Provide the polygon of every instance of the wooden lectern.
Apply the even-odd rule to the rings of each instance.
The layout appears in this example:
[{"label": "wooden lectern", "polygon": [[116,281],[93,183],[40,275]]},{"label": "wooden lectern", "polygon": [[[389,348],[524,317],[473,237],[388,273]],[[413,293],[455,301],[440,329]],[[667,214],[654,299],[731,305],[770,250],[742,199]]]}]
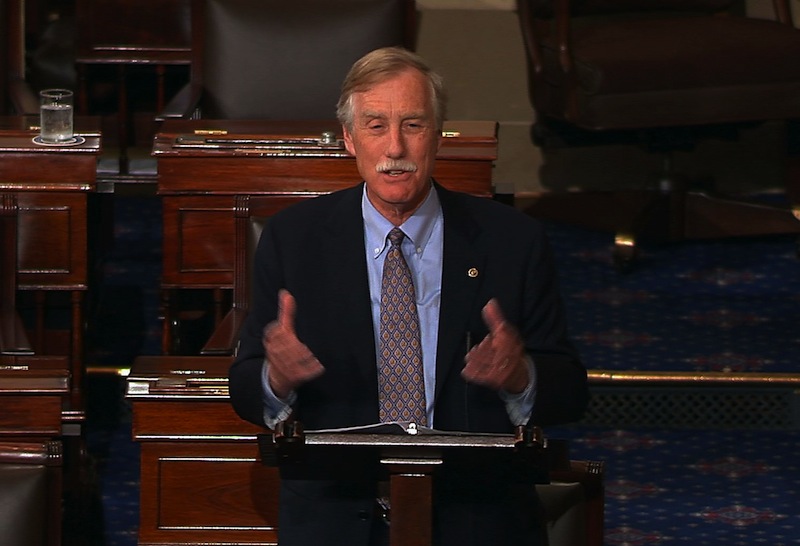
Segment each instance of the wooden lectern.
[{"label": "wooden lectern", "polygon": [[278,423],[273,433],[260,434],[258,438],[262,463],[270,465],[291,464],[294,460],[302,458],[305,451],[320,447],[362,448],[376,451],[389,476],[389,505],[391,509],[390,546],[428,546],[432,545],[433,477],[438,468],[446,463],[445,453],[455,451],[469,450],[476,459],[500,451],[513,450],[514,461],[533,469],[547,467],[541,430],[518,427],[514,435],[456,433],[417,428],[414,424],[382,424],[339,431],[303,432],[301,423]]}]

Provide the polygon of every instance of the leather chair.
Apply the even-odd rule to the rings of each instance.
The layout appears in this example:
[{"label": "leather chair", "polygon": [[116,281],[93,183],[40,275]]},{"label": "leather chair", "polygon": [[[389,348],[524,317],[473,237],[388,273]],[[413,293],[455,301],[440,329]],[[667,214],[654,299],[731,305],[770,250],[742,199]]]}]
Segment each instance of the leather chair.
[{"label": "leather chair", "polygon": [[231,307],[216,327],[201,349],[201,355],[235,355],[240,330],[249,310],[251,275],[255,252],[262,231],[269,217],[287,205],[287,201],[279,200],[271,196],[263,197],[248,195],[236,195],[234,210],[235,242],[232,299]]},{"label": "leather chair", "polygon": [[616,232],[614,257],[618,266],[627,268],[634,259],[640,237],[660,241],[792,233],[800,233],[800,180],[790,180],[789,197],[794,200],[794,217],[790,208],[717,196],[709,191],[693,191],[686,179],[674,172],[672,160],[676,151],[692,151],[696,143],[707,137],[736,137],[737,130],[764,122],[794,120],[800,117],[800,32],[792,26],[788,0],[775,0],[775,20],[762,20],[744,15],[740,0],[517,0],[517,9],[526,51],[530,99],[536,115],[531,137],[545,154],[564,147],[610,144],[638,145],[663,155],[664,170],[651,188],[621,191],[549,192],[517,204],[532,215]]},{"label": "leather chair", "polygon": [[192,0],[192,48],[191,81],[167,106],[160,118],[259,119],[333,119],[342,80],[353,62],[367,52],[381,46],[400,45],[413,49],[415,36],[416,12],[414,0],[348,0],[333,2],[326,0]]},{"label": "leather chair", "polygon": [[549,546],[602,546],[604,542],[604,516],[605,512],[604,493],[604,463],[600,461],[570,460],[565,467],[550,470],[550,483],[536,485],[537,491],[543,510],[542,518],[547,528]]},{"label": "leather chair", "polygon": [[2,441],[0,445],[0,534],[4,546],[60,546],[62,531],[62,460],[61,445],[59,441],[36,442],[22,442]]}]

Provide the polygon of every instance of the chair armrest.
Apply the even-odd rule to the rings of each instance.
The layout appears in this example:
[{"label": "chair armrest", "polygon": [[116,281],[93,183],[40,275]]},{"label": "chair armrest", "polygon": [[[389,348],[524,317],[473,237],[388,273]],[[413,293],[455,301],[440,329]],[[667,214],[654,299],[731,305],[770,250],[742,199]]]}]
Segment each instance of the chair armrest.
[{"label": "chair armrest", "polygon": [[199,107],[202,91],[201,87],[191,84],[187,84],[172,97],[161,112],[156,117],[156,122],[162,122],[168,119],[191,119]]},{"label": "chair armrest", "polygon": [[239,308],[234,307],[224,317],[200,351],[201,355],[216,356],[234,355],[238,341],[241,327],[247,315],[247,311]]},{"label": "chair armrest", "polygon": [[41,442],[29,441],[0,441],[0,464],[37,464],[50,467],[58,467],[62,465],[63,457],[61,443],[58,441],[45,441]]}]

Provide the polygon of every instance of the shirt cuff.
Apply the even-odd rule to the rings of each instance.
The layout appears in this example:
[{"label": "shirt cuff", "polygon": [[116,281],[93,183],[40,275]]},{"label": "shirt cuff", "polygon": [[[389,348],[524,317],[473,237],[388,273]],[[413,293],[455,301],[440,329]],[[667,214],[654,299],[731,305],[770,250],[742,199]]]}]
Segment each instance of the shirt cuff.
[{"label": "shirt cuff", "polygon": [[297,396],[296,391],[291,391],[285,400],[281,399],[274,393],[269,384],[268,377],[269,364],[264,358],[262,369],[262,376],[261,376],[263,395],[262,399],[264,406],[263,416],[265,424],[269,429],[274,429],[276,424],[287,419],[291,414],[292,410],[291,406],[295,403]]},{"label": "shirt cuff", "polygon": [[500,398],[505,404],[511,422],[516,426],[527,425],[533,410],[536,396],[536,370],[532,358],[527,353],[524,357],[528,368],[529,382],[525,389],[519,393],[511,393],[501,390],[499,393]]}]

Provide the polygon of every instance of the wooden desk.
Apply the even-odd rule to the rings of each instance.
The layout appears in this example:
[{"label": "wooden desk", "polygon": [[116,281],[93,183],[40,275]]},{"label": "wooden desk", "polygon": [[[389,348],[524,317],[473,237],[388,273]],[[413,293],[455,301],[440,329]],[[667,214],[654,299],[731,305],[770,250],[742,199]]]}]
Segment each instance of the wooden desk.
[{"label": "wooden desk", "polygon": [[0,438],[9,438],[29,440],[60,440],[64,427],[70,417],[62,412],[65,401],[69,394],[70,374],[66,357],[40,356],[18,356],[2,355],[0,359]]},{"label": "wooden desk", "polygon": [[[86,140],[83,144],[67,147],[51,147],[35,144],[32,140],[38,133],[38,117],[0,117],[0,195],[12,195],[18,206],[18,289],[36,292],[36,323],[33,328],[32,345],[36,354],[61,354],[62,349],[70,358],[71,389],[76,407],[83,408],[80,386],[83,380],[83,299],[88,287],[88,194],[94,192],[96,167],[101,138],[96,118],[75,118],[76,132]],[[66,291],[70,293],[71,325],[67,341],[48,337],[45,326],[45,294],[49,291]]]},{"label": "wooden desk", "polygon": [[278,475],[276,469],[263,466],[259,458],[256,436],[264,430],[241,420],[234,412],[228,398],[227,373],[231,357],[138,357],[127,380],[126,396],[133,404],[133,439],[140,443],[141,455],[139,545],[238,544],[259,545],[276,544]]},{"label": "wooden desk", "polygon": [[[354,185],[360,181],[354,158],[347,153],[340,140],[341,129],[336,122],[294,122],[214,120],[167,120],[154,140],[153,155],[158,159],[158,192],[163,202],[163,260],[162,283],[164,326],[163,347],[165,355],[172,351],[172,290],[193,288],[216,289],[217,295],[216,321],[223,316],[219,290],[231,288],[233,283],[234,202],[236,194],[261,194],[274,196],[279,208],[300,200]],[[453,121],[445,125],[446,137],[438,155],[434,177],[446,187],[486,197],[493,195],[492,170],[497,154],[496,122]],[[265,144],[267,139],[311,140],[288,148]],[[324,131],[333,131],[337,139],[330,145],[317,143]],[[230,139],[257,141],[234,143]]]}]

